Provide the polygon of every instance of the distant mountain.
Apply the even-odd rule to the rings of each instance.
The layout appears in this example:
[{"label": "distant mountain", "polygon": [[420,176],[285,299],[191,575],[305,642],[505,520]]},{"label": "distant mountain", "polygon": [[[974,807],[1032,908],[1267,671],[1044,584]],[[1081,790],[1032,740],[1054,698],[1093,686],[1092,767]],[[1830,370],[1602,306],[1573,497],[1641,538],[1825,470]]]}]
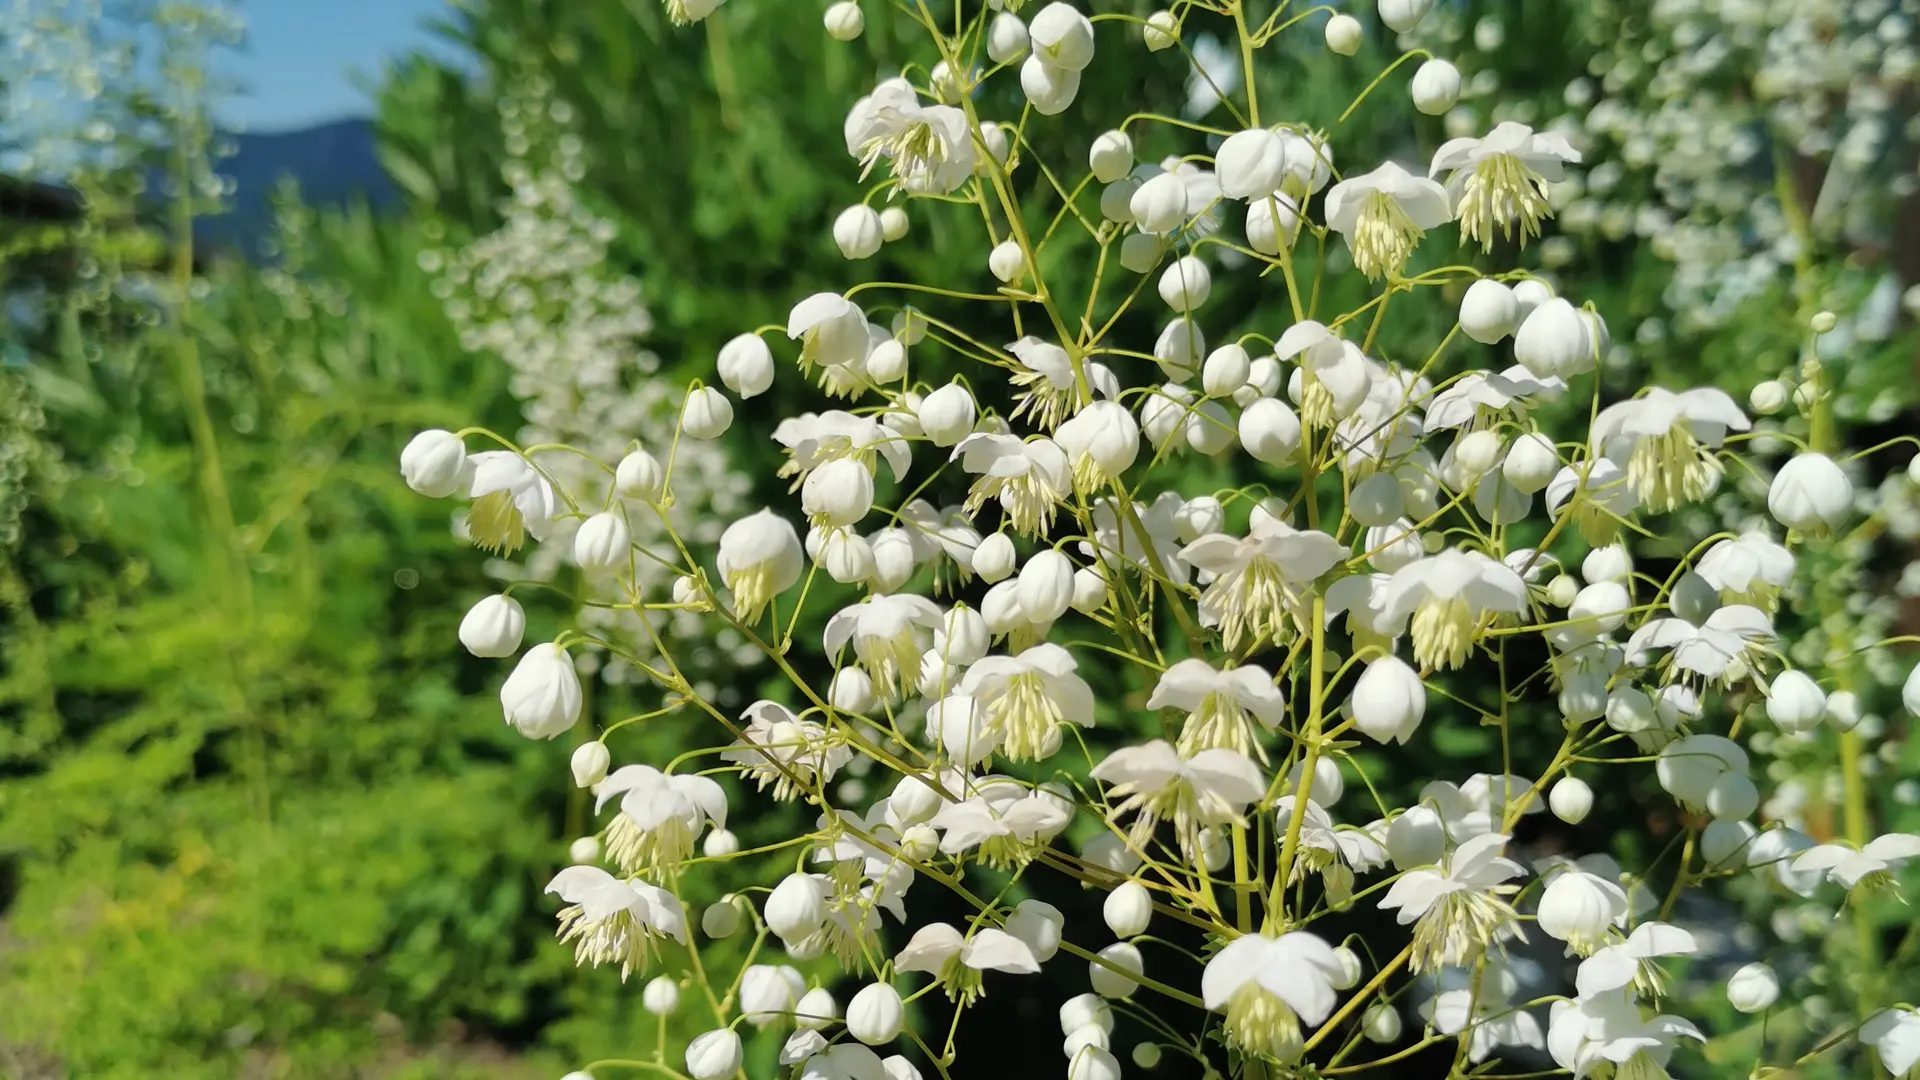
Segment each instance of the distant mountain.
[{"label": "distant mountain", "polygon": [[197,244],[258,255],[260,242],[272,228],[271,196],[284,177],[294,180],[308,205],[335,208],[363,200],[378,209],[396,206],[400,193],[378,163],[374,125],[369,118],[352,117],[287,132],[234,134],[236,153],[221,162],[217,171],[235,181],[231,210],[224,215],[203,219],[196,228]]}]

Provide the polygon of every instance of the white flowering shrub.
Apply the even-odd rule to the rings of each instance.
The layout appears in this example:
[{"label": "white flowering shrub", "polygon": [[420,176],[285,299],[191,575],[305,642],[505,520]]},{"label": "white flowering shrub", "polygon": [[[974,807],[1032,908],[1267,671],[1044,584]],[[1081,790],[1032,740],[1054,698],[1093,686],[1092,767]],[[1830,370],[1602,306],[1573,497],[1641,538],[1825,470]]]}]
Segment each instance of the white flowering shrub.
[{"label": "white flowering shrub", "polygon": [[[1058,1004],[1067,1077],[1104,1080],[1178,1056],[1207,1076],[1548,1074],[1631,1078],[1818,1066],[1913,1075],[1920,1021],[1896,976],[1913,945],[1897,889],[1920,836],[1882,827],[1861,703],[1898,694],[1905,715],[1920,710],[1920,678],[1892,670],[1902,638],[1862,637],[1836,580],[1860,580],[1894,499],[1855,498],[1856,476],[1906,486],[1910,436],[1849,456],[1833,417],[1833,367],[1814,352],[1832,317],[1807,319],[1791,424],[1760,434],[1741,403],[1719,389],[1666,384],[1604,394],[1594,371],[1612,345],[1605,313],[1497,261],[1555,228],[1550,192],[1583,164],[1568,140],[1509,120],[1447,141],[1422,161],[1345,162],[1341,116],[1294,116],[1250,75],[1294,48],[1356,52],[1359,21],[1231,0],[1149,15],[1006,1],[950,17],[921,3],[833,5],[826,33],[919,40],[911,59],[848,106],[844,151],[867,196],[834,218],[830,237],[851,264],[845,288],[797,298],[783,326],[743,327],[704,377],[676,390],[677,425],[635,446],[545,448],[592,464],[588,483],[483,430],[421,432],[402,452],[401,473],[421,495],[466,499],[466,532],[483,548],[553,545],[649,642],[632,650],[583,624],[525,649],[519,607],[496,597],[470,612],[460,639],[474,655],[516,659],[500,690],[505,721],[532,740],[577,733],[585,711],[576,654],[604,648],[660,690],[659,708],[606,721],[570,754],[571,782],[592,792],[597,827],[548,887],[578,963],[651,974],[643,1004],[698,1035],[585,1067],[593,1077],[632,1067],[704,1080],[747,1074],[745,1035],[779,1032],[778,1064],[806,1077],[953,1076],[968,1012],[1042,972],[1087,972]],[[1078,102],[1083,71],[1183,45],[1204,27],[1242,67],[1210,124],[1139,111],[1069,160],[1048,160],[1035,133]],[[785,450],[780,501],[701,536],[674,509],[702,495],[683,462],[721,439],[766,437]],[[1717,976],[1713,993],[1756,1026],[1711,1023],[1695,968],[1774,948],[1784,929],[1745,911],[1816,904],[1859,978],[1818,998],[1803,942]],[[729,708],[687,675],[666,628],[694,616],[762,652],[774,677],[758,701]],[[1820,825],[1756,757],[1763,743],[1825,754],[1841,771],[1843,821]],[[852,269],[921,230],[974,255],[938,281],[876,281]],[[1446,61],[1408,53],[1367,86],[1444,113],[1462,80]],[[670,762],[623,759],[623,728],[666,722],[712,735]],[[746,846],[731,827],[776,802],[804,805],[811,829]],[[775,387],[816,405],[758,433],[735,425],[735,404]],[[680,899],[722,868],[759,882],[697,912]],[[1213,316],[1214,280],[1264,282],[1257,310]],[[1432,0],[1382,0],[1367,15],[1404,34],[1428,16]],[[1103,927],[1068,920],[1083,887],[1099,894]],[[669,15],[696,22],[721,5],[667,0]],[[724,969],[705,940],[751,941]],[[1579,830],[1598,804],[1612,808],[1613,833]],[[1325,310],[1322,298],[1366,289],[1352,310]]]}]

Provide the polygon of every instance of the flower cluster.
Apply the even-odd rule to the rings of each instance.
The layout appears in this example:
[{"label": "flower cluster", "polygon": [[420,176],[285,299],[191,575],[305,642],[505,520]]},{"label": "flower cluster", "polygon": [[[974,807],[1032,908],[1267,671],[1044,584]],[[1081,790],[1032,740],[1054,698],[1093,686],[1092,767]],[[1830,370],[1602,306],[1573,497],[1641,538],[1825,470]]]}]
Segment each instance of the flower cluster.
[{"label": "flower cluster", "polygon": [[[964,281],[862,281],[797,299],[783,327],[745,329],[683,393],[671,436],[597,460],[613,485],[577,488],[512,447],[471,449],[480,432],[423,431],[401,454],[404,479],[423,496],[465,496],[476,542],[557,545],[647,631],[693,613],[766,653],[782,689],[739,710],[691,685],[672,649],[616,654],[716,735],[703,753],[612,768],[622,719],[579,746],[569,764],[603,823],[551,886],[579,962],[632,969],[668,956],[645,998],[663,1016],[697,983],[714,1026],[685,1049],[686,1076],[716,1080],[742,1068],[741,1027],[792,1026],[778,1057],[805,1077],[910,1077],[955,1051],[907,1024],[915,999],[938,992],[959,1009],[1054,964],[1086,963],[1088,990],[1059,1009],[1071,1080],[1118,1078],[1117,1032],[1139,1030],[1135,1067],[1178,1053],[1214,1074],[1295,1076],[1327,1063],[1386,1072],[1423,1047],[1455,1043],[1459,1061],[1533,1053],[1575,1076],[1657,1078],[1709,1028],[1676,1013],[1665,959],[1709,952],[1689,905],[1744,886],[1819,898],[1841,920],[1884,902],[1920,837],[1875,829],[1866,804],[1838,831],[1793,818],[1747,750],[1764,733],[1857,732],[1859,695],[1892,639],[1806,658],[1790,637],[1803,578],[1864,525],[1853,481],[1881,455],[1843,455],[1818,362],[1792,404],[1814,420],[1805,439],[1780,429],[1761,442],[1742,403],[1715,387],[1656,386],[1604,401],[1593,372],[1613,345],[1603,314],[1524,272],[1423,265],[1521,245],[1553,227],[1552,190],[1582,164],[1568,140],[1512,120],[1449,140],[1424,161],[1336,165],[1340,142],[1323,118],[1276,115],[1247,69],[1228,129],[1142,114],[1090,141],[1081,189],[1038,133],[1077,101],[1085,72],[1117,51],[1172,48],[1204,24],[1235,39],[1244,66],[1303,25],[1188,4],[1143,20],[1003,0],[955,26],[905,11],[942,60],[881,81],[845,117],[846,168],[873,190],[834,221],[833,239],[851,262],[906,238],[905,216],[984,234]],[[771,391],[800,410],[772,429],[791,497],[701,538],[676,523],[681,456],[730,432],[734,401]],[[520,658],[500,690],[505,721],[529,738],[554,739],[583,722],[575,630],[521,652],[522,614],[499,598],[470,612],[461,640],[477,655]],[[706,937],[757,932],[730,984],[702,962],[681,885],[734,860],[766,872],[764,898],[733,894],[699,914]],[[1577,825],[1595,808],[1599,781],[1643,794],[1631,827],[1664,830],[1573,857],[1526,838],[1546,816]],[[1914,1013],[1866,995],[1820,1051],[1869,1045],[1897,1072],[1913,1066]],[[801,803],[812,829],[748,851],[727,827],[736,800]],[[1106,944],[1039,895],[1064,881],[1102,890]],[[1452,65],[1429,59],[1406,83],[1417,109],[1444,112],[1460,89]],[[1744,1012],[1775,1009],[1780,979],[1763,964],[1734,973],[1727,999]],[[1234,335],[1208,302],[1240,279],[1262,293],[1255,330]],[[1383,331],[1391,313],[1445,304],[1447,331],[1423,342]],[[1391,801],[1375,781],[1382,756],[1406,747],[1423,782]],[[857,986],[844,1004],[778,955],[837,966]],[[1349,272],[1371,297],[1353,311],[1322,311],[1323,281]],[[963,924],[911,917],[928,892],[947,892],[975,910]],[[1378,17],[1399,33],[1418,26],[1433,0],[1378,0]],[[1561,984],[1522,975],[1522,948],[1570,958]],[[1741,529],[1691,531],[1698,507],[1744,505]],[[1491,746],[1482,760],[1445,776],[1444,738]],[[1208,1031],[1181,1030],[1160,1019],[1162,1001],[1207,1009]],[[842,2],[824,20],[834,38],[859,37],[869,14]],[[1339,934],[1359,908],[1391,914],[1388,934]],[[1343,14],[1320,30],[1343,56],[1365,29]],[[1147,932],[1177,922],[1203,938],[1199,957]],[[822,630],[817,664],[795,659],[805,614]],[[1164,329],[1136,343],[1122,315],[1152,312]],[[668,0],[675,19],[698,20],[720,6]],[[1258,482],[1221,490],[1196,478],[1224,474]],[[1021,111],[1018,124],[980,115],[993,102]],[[1918,674],[1903,685],[1904,709],[1920,712]]]}]

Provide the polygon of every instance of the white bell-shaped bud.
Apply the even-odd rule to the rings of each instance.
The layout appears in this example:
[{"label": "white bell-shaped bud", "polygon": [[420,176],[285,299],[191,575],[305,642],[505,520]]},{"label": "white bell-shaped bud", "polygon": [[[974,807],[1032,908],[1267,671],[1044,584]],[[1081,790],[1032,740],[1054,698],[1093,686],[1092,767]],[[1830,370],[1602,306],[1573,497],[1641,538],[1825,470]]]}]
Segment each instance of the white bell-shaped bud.
[{"label": "white bell-shaped bud", "polygon": [[1193,256],[1183,256],[1166,269],[1159,280],[1158,291],[1164,302],[1175,312],[1183,314],[1193,311],[1205,303],[1211,292],[1211,274],[1204,262]]},{"label": "white bell-shaped bud", "polygon": [[665,1016],[674,1012],[679,1002],[679,989],[677,984],[671,977],[663,975],[650,980],[643,989],[642,1003],[647,1012],[656,1016]]},{"label": "white bell-shaped bud", "polygon": [[533,739],[551,739],[569,730],[577,720],[582,706],[581,686],[572,659],[564,650],[550,642],[536,645],[527,651],[503,684],[500,693],[505,720],[523,736]]},{"label": "white bell-shaped bud", "polygon": [[1108,999],[1124,1000],[1131,997],[1141,985],[1129,975],[1137,976],[1144,971],[1143,956],[1137,947],[1125,941],[1105,947],[1097,955],[1108,964],[1089,962],[1089,972],[1094,992]]},{"label": "white bell-shaped bud", "polygon": [[1009,239],[995,246],[989,254],[988,262],[990,271],[996,279],[1005,284],[1014,284],[1027,273],[1028,264],[1024,250],[1017,241]]},{"label": "white bell-shaped bud", "polygon": [[849,1034],[862,1043],[869,1045],[880,1045],[890,1042],[899,1035],[904,1023],[904,1006],[901,995],[887,983],[872,983],[860,989],[849,1002],[846,1013],[846,1026]]},{"label": "white bell-shaped bud", "polygon": [[691,438],[702,440],[716,439],[727,431],[733,420],[733,406],[723,392],[711,387],[702,387],[689,392],[683,408],[681,419],[682,431]]},{"label": "white bell-shaped bud", "polygon": [[594,514],[581,524],[574,537],[574,561],[587,575],[602,574],[625,568],[630,564],[631,546],[630,532],[623,513],[609,511]]},{"label": "white bell-shaped bud", "polygon": [[1787,528],[1823,536],[1843,524],[1852,510],[1852,486],[1846,475],[1829,456],[1808,451],[1795,456],[1777,472],[1768,490],[1767,504],[1770,515]]},{"label": "white bell-shaped bud", "polygon": [[923,433],[937,446],[944,448],[954,446],[973,431],[978,415],[973,396],[964,385],[954,382],[928,393],[922,400],[916,415]]},{"label": "white bell-shaped bud", "polygon": [[471,607],[460,623],[458,637],[464,647],[474,656],[485,658],[502,658],[510,656],[519,649],[525,630],[525,616],[521,605],[509,596],[498,593],[484,598]]},{"label": "white bell-shaped bud", "polygon": [[1017,563],[1017,555],[1012,541],[1005,533],[994,533],[982,539],[973,551],[970,563],[972,570],[989,584],[997,584],[1011,575]]},{"label": "white bell-shaped bud", "polygon": [[664,494],[665,477],[663,468],[656,457],[644,449],[636,449],[623,457],[616,468],[615,479],[615,492],[622,497],[638,499],[651,504],[659,503]]},{"label": "white bell-shaped bud", "polygon": [[1237,427],[1239,441],[1249,455],[1266,464],[1278,466],[1290,463],[1298,453],[1302,444],[1303,432],[1298,415],[1283,401],[1275,397],[1264,397],[1243,408]]},{"label": "white bell-shaped bud", "polygon": [[1075,72],[1083,71],[1092,61],[1095,49],[1093,23],[1070,3],[1055,2],[1038,12],[1029,23],[1030,45],[1036,55],[1049,64]]},{"label": "white bell-shaped bud", "polygon": [[742,1060],[742,1045],[739,1035],[728,1027],[697,1035],[689,1044],[685,1056],[688,1076],[693,1080],[722,1080],[738,1071]]},{"label": "white bell-shaped bud", "polygon": [[1215,155],[1215,171],[1223,197],[1233,199],[1257,199],[1279,190],[1288,175],[1287,136],[1267,128],[1254,128],[1235,133],[1224,140]]},{"label": "white bell-shaped bud", "polygon": [[1143,232],[1156,235],[1168,234],[1182,227],[1186,222],[1188,214],[1188,188],[1185,180],[1177,174],[1164,172],[1145,180],[1131,195],[1129,206],[1134,223]]},{"label": "white bell-shaped bud", "polygon": [[570,755],[570,768],[576,787],[587,789],[606,777],[610,761],[610,754],[604,743],[597,740],[581,744]]},{"label": "white bell-shaped bud", "polygon": [[1738,968],[1728,980],[1726,993],[1730,1004],[1739,1012],[1749,1014],[1763,1012],[1772,1006],[1779,997],[1780,988],[1778,978],[1773,969],[1763,962],[1753,962]]},{"label": "white bell-shaped bud", "polygon": [[432,498],[442,498],[452,495],[464,486],[469,474],[469,460],[462,440],[452,432],[433,428],[415,435],[403,449],[401,456],[401,472],[406,483],[416,493]]},{"label": "white bell-shaped bud", "polygon": [[1443,59],[1433,58],[1423,63],[1416,71],[1410,85],[1410,96],[1417,110],[1426,115],[1437,116],[1448,112],[1459,101],[1462,85],[1462,75],[1455,65]]},{"label": "white bell-shaped bud", "polygon": [[1114,888],[1103,902],[1102,914],[1107,926],[1118,938],[1129,939],[1144,933],[1150,922],[1153,911],[1151,895],[1144,885],[1135,880],[1129,879]]},{"label": "white bell-shaped bud", "polygon": [[862,35],[865,25],[864,16],[856,0],[839,0],[827,7],[823,22],[828,35],[835,40],[844,42],[853,41]]},{"label": "white bell-shaped bud", "polygon": [[1579,824],[1591,810],[1594,796],[1590,786],[1578,778],[1567,776],[1557,781],[1549,791],[1548,800],[1549,808],[1555,817],[1568,824]]},{"label": "white bell-shaped bud", "polygon": [[1355,56],[1360,49],[1364,36],[1363,28],[1359,20],[1348,14],[1342,13],[1331,16],[1324,28],[1324,39],[1328,50],[1342,56]]},{"label": "white bell-shaped bud", "polygon": [[1095,137],[1089,152],[1089,165],[1095,179],[1102,184],[1112,184],[1124,177],[1132,170],[1134,162],[1134,151],[1131,138],[1122,130],[1112,130]]},{"label": "white bell-shaped bud", "polygon": [[1396,33],[1407,33],[1420,23],[1434,4],[1435,0],[1378,0],[1377,8],[1383,22]]},{"label": "white bell-shaped bud", "polygon": [[1458,320],[1463,332],[1476,342],[1491,345],[1514,333],[1521,321],[1520,304],[1512,288],[1496,280],[1483,278],[1473,283],[1462,298]]},{"label": "white bell-shaped bud", "polygon": [[989,25],[987,35],[987,52],[990,60],[997,64],[1006,64],[1023,56],[1029,48],[1030,34],[1026,24],[1015,14],[1009,11],[998,12]]},{"label": "white bell-shaped bud", "polygon": [[1023,92],[1035,111],[1044,116],[1057,115],[1069,108],[1077,96],[1081,81],[1081,71],[1046,62],[1041,54],[1036,53],[1023,60],[1020,71],[1020,81]]},{"label": "white bell-shaped bud", "polygon": [[1568,300],[1556,297],[1541,304],[1526,316],[1515,336],[1514,358],[1531,373],[1540,378],[1557,377],[1565,379],[1593,369],[1595,352],[1589,323]]},{"label": "white bell-shaped bud", "polygon": [[785,941],[797,942],[820,928],[827,916],[826,899],[821,882],[810,875],[795,873],[784,877],[767,897],[763,910],[763,918],[769,930]]},{"label": "white bell-shaped bud", "polygon": [[865,259],[878,252],[884,241],[884,231],[877,212],[863,203],[847,207],[837,216],[832,228],[833,239],[843,257],[850,260]]},{"label": "white bell-shaped bud", "polygon": [[1819,725],[1825,714],[1828,698],[1814,680],[1802,671],[1790,669],[1782,672],[1773,679],[1768,689],[1765,708],[1769,718],[1784,731],[1797,732],[1811,731]]},{"label": "white bell-shaped bud", "polygon": [[1417,671],[1396,656],[1386,655],[1369,663],[1355,685],[1350,700],[1355,726],[1375,741],[1406,743],[1417,730],[1423,718],[1427,702],[1427,693]]},{"label": "white bell-shaped bud", "polygon": [[1515,489],[1530,496],[1544,489],[1558,472],[1561,464],[1552,438],[1538,432],[1530,432],[1517,437],[1507,448],[1501,466],[1502,477]]},{"label": "white bell-shaped bud", "polygon": [[1237,343],[1230,342],[1215,349],[1207,356],[1202,368],[1202,387],[1210,397],[1228,397],[1247,383],[1251,373],[1252,361],[1246,349]]},{"label": "white bell-shaped bud", "polygon": [[1029,621],[1036,624],[1045,624],[1057,620],[1070,608],[1073,595],[1074,568],[1067,556],[1056,550],[1046,549],[1032,556],[1020,571],[1017,595],[1020,606]]}]

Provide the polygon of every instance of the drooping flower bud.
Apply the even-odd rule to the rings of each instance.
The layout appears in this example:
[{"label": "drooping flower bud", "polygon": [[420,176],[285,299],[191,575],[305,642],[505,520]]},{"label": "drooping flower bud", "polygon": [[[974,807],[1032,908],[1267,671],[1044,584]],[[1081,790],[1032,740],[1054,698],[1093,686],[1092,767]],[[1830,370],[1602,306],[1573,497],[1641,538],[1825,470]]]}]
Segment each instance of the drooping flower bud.
[{"label": "drooping flower bud", "polygon": [[1243,409],[1238,423],[1237,432],[1241,444],[1250,456],[1266,464],[1280,466],[1291,462],[1301,448],[1303,435],[1301,422],[1293,409],[1280,399],[1270,397],[1259,399]]},{"label": "drooping flower bud", "polygon": [[1163,301],[1175,312],[1185,314],[1205,304],[1211,293],[1211,274],[1204,262],[1194,256],[1182,256],[1164,271],[1158,283],[1158,291]]},{"label": "drooping flower bud", "polygon": [[1427,693],[1417,671],[1396,656],[1388,655],[1371,662],[1356,682],[1350,701],[1356,728],[1380,743],[1395,742],[1405,744],[1417,730],[1423,718],[1427,702]]},{"label": "drooping flower bud", "polygon": [[1577,778],[1569,776],[1558,780],[1549,791],[1548,802],[1553,815],[1567,824],[1579,824],[1591,810],[1594,796],[1590,786]]},{"label": "drooping flower bud", "polygon": [[549,642],[530,648],[503,684],[500,693],[505,721],[526,737],[532,739],[552,739],[569,730],[577,720],[582,706],[581,686],[572,659],[564,650]]},{"label": "drooping flower bud", "polygon": [[665,475],[662,466],[654,455],[643,449],[637,449],[624,456],[616,468],[615,479],[615,492],[623,497],[634,498],[653,504],[658,503],[664,494]]},{"label": "drooping flower bud", "polygon": [[701,387],[689,393],[682,411],[682,430],[689,437],[702,440],[716,439],[727,431],[733,420],[732,404],[720,390],[710,387]]},{"label": "drooping flower bud", "polygon": [[825,920],[827,914],[822,886],[819,880],[807,874],[793,873],[782,879],[768,896],[763,909],[763,918],[769,930],[785,941],[796,942],[818,930]]},{"label": "drooping flower bud", "polygon": [[522,606],[508,595],[499,594],[486,597],[475,604],[462,619],[458,633],[462,645],[475,657],[500,658],[510,656],[519,649],[524,634],[525,618]]},{"label": "drooping flower bud", "polygon": [[742,333],[729,340],[721,349],[717,361],[717,370],[723,384],[743,400],[751,398],[767,391],[773,383],[775,370],[771,350],[762,338],[752,333]]},{"label": "drooping flower bud", "polygon": [[832,228],[833,239],[843,257],[850,260],[865,259],[878,252],[884,241],[884,232],[877,212],[865,204],[856,204],[846,208],[836,218]]},{"label": "drooping flower bud", "polygon": [[576,787],[588,788],[605,778],[610,762],[610,754],[604,743],[596,740],[582,744],[575,749],[570,758],[570,768]]},{"label": "drooping flower bud", "polygon": [[408,486],[417,493],[432,498],[449,497],[465,486],[471,473],[468,457],[462,440],[451,432],[439,429],[421,431],[411,439],[401,453],[401,473]]},{"label": "drooping flower bud", "polygon": [[1432,58],[1423,63],[1416,71],[1410,85],[1410,94],[1417,110],[1426,115],[1437,116],[1448,112],[1458,102],[1462,84],[1461,74],[1456,66],[1444,59]]},{"label": "drooping flower bud", "polygon": [[997,64],[1005,64],[1019,58],[1028,50],[1030,35],[1026,24],[1016,15],[1009,11],[1000,11],[989,24],[987,35],[987,50],[990,60]]},{"label": "drooping flower bud", "polygon": [[838,41],[847,42],[857,39],[864,31],[864,16],[856,0],[839,0],[827,8],[824,17],[824,24],[829,36]]},{"label": "drooping flower bud", "polygon": [[1233,199],[1259,199],[1279,190],[1288,173],[1286,136],[1267,128],[1254,128],[1234,133],[1223,142],[1216,153],[1215,170],[1223,197]]},{"label": "drooping flower bud", "polygon": [[1382,21],[1392,30],[1397,33],[1407,33],[1420,23],[1434,4],[1434,0],[1378,0],[1377,8]]},{"label": "drooping flower bud", "polygon": [[1046,624],[1058,619],[1069,609],[1072,600],[1074,567],[1068,557],[1056,550],[1046,549],[1032,556],[1020,571],[1017,596],[1020,606],[1029,621],[1038,624]]},{"label": "drooping flower bud", "polygon": [[1171,11],[1162,9],[1154,12],[1147,19],[1144,28],[1144,42],[1149,51],[1157,52],[1173,46],[1179,39],[1179,20]]},{"label": "drooping flower bud", "polygon": [[1103,902],[1103,919],[1117,938],[1126,939],[1136,937],[1145,932],[1150,922],[1153,910],[1151,895],[1139,881],[1129,879],[1115,887]]},{"label": "drooping flower bud", "polygon": [[1825,714],[1827,697],[1814,680],[1802,671],[1789,669],[1775,676],[1767,690],[1766,711],[1769,718],[1784,731],[1797,732],[1811,731],[1819,725]]},{"label": "drooping flower bud", "polygon": [[1351,56],[1356,55],[1362,44],[1364,33],[1360,21],[1348,14],[1340,13],[1331,17],[1326,24],[1324,30],[1324,40],[1329,50],[1341,56]]},{"label": "drooping flower bud", "polygon": [[1565,380],[1594,368],[1594,352],[1589,323],[1571,303],[1563,298],[1555,297],[1542,303],[1526,316],[1515,336],[1514,358],[1531,373],[1540,378],[1557,377]]},{"label": "drooping flower bud", "polygon": [[575,563],[588,575],[608,573],[628,566],[631,552],[630,532],[624,515],[614,510],[591,515],[575,533],[573,554]]},{"label": "drooping flower bud", "polygon": [[1184,179],[1177,174],[1164,172],[1145,180],[1131,195],[1129,206],[1133,220],[1142,232],[1155,235],[1164,235],[1174,232],[1186,223],[1188,211],[1188,188]]},{"label": "drooping flower bud", "polygon": [[1027,274],[1028,264],[1024,250],[1017,241],[1009,239],[998,244],[990,251],[988,261],[990,271],[996,279],[1005,284],[1014,284]]},{"label": "drooping flower bud", "polygon": [[1035,111],[1044,116],[1057,115],[1070,107],[1077,95],[1081,81],[1081,71],[1047,62],[1039,52],[1027,57],[1020,68],[1020,81],[1023,92]]},{"label": "drooping flower bud", "polygon": [[1821,453],[1809,452],[1797,455],[1785,464],[1774,477],[1767,496],[1768,510],[1777,521],[1793,530],[1823,535],[1843,524],[1852,509],[1852,486],[1846,475],[1831,458]]},{"label": "drooping flower bud", "polygon": [[1780,988],[1778,978],[1773,969],[1763,962],[1748,963],[1737,970],[1727,981],[1727,996],[1730,1003],[1738,1012],[1750,1014],[1762,1012],[1771,1007],[1778,998]]},{"label": "drooping flower bud", "polygon": [[922,399],[917,415],[922,430],[937,447],[952,447],[972,432],[978,415],[973,397],[966,387],[956,382],[934,390]]},{"label": "drooping flower bud", "polygon": [[989,584],[996,584],[1011,575],[1017,562],[1017,554],[1010,538],[1004,533],[995,533],[982,539],[972,554],[971,569]]},{"label": "drooping flower bud", "polygon": [[667,1016],[675,1011],[679,1001],[679,989],[677,983],[669,976],[662,975],[650,980],[643,990],[642,1005],[648,1013],[657,1016]]},{"label": "drooping flower bud", "polygon": [[880,1045],[892,1041],[900,1032],[904,1023],[904,1005],[898,992],[887,983],[872,983],[859,990],[849,1002],[846,1013],[847,1031],[857,1040],[868,1045]]},{"label": "drooping flower bud", "polygon": [[1491,345],[1514,333],[1522,319],[1521,307],[1513,289],[1496,280],[1484,278],[1473,282],[1462,298],[1458,320],[1463,332],[1476,342]]},{"label": "drooping flower bud", "polygon": [[731,1028],[722,1028],[696,1036],[689,1044],[686,1053],[687,1072],[691,1080],[720,1080],[738,1071],[742,1057],[741,1038]]}]

